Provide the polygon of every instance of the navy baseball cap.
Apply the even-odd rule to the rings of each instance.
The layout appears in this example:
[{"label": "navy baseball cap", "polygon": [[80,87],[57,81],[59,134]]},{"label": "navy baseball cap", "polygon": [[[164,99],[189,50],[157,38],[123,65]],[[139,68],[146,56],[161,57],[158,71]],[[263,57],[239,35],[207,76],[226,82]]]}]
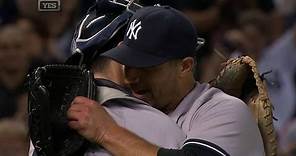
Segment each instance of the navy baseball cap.
[{"label": "navy baseball cap", "polygon": [[148,7],[145,7],[136,11],[136,12],[130,20],[124,37],[123,43],[116,47],[110,50],[105,52],[101,55],[112,59],[124,65],[131,67],[149,67],[161,64],[173,59],[182,58],[190,56],[194,56],[194,53],[197,46],[197,38],[196,31],[193,25],[185,15],[179,11],[168,6],[152,6]]}]

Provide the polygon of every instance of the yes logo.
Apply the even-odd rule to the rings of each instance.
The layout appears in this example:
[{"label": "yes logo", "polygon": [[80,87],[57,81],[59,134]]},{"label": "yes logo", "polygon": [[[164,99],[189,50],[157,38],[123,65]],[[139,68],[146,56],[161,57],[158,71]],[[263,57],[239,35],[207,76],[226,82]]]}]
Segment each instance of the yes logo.
[{"label": "yes logo", "polygon": [[136,41],[138,37],[137,36],[140,29],[142,29],[141,22],[140,20],[137,24],[136,21],[137,19],[134,20],[134,21],[130,23],[130,26],[128,30],[126,35],[127,35],[129,39],[130,39],[134,38]]},{"label": "yes logo", "polygon": [[38,0],[38,10],[41,11],[60,11],[61,9],[61,4],[60,0]]}]

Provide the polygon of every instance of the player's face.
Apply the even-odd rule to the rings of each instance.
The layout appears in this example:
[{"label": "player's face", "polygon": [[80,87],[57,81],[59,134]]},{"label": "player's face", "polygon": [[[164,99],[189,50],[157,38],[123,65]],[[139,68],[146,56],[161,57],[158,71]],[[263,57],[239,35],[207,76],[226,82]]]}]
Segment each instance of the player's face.
[{"label": "player's face", "polygon": [[157,66],[145,68],[138,68],[124,67],[124,71],[127,84],[129,85],[136,96],[151,104],[154,107],[166,113],[167,113],[174,109],[179,102],[180,96],[180,92],[178,86],[178,63],[175,61],[171,61]]}]

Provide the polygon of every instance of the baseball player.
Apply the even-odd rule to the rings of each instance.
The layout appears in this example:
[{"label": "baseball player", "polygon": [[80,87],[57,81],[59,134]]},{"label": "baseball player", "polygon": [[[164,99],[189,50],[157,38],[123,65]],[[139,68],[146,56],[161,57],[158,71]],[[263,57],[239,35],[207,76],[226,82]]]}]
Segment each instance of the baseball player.
[{"label": "baseball player", "polygon": [[[110,126],[108,122],[113,123],[131,132],[130,135],[136,135],[155,145],[168,148],[180,148],[186,137],[184,132],[166,115],[160,111],[152,107],[147,103],[133,96],[130,91],[123,87],[123,69],[122,65],[111,59],[99,56],[99,51],[108,50],[108,48],[115,47],[122,39],[128,17],[131,17],[130,12],[124,12],[125,8],[116,3],[110,2],[106,0],[100,0],[102,1],[97,1],[96,6],[92,7],[88,13],[79,25],[76,33],[74,37],[73,47],[83,52],[87,57],[83,61],[91,66],[96,79],[97,91],[97,101],[93,101],[84,97],[78,97],[73,101],[71,106],[68,111],[69,124],[71,127],[80,131],[80,121],[81,114],[85,111],[91,111],[100,114],[104,114],[108,113],[111,117],[104,118],[104,122],[98,124],[101,126]],[[89,156],[99,156],[110,155],[110,153],[97,144],[89,147],[84,155]],[[93,118],[84,116],[89,119],[86,124],[93,125],[97,125],[96,117]],[[32,143],[31,146],[30,155],[37,155],[33,148]],[[75,55],[67,61],[73,63],[76,61]],[[84,136],[92,142],[96,141],[88,136]],[[105,109],[98,109],[98,102]],[[106,6],[109,10],[103,10]],[[105,39],[109,38],[105,43]],[[91,131],[95,133],[97,131]],[[119,16],[114,16],[116,14]]]},{"label": "baseball player", "polygon": [[[208,156],[261,156],[265,155],[263,144],[258,127],[250,111],[245,103],[238,99],[224,93],[219,89],[212,87],[208,84],[202,84],[194,80],[193,73],[194,60],[193,57],[197,42],[195,29],[186,17],[180,12],[168,6],[154,6],[140,9],[133,16],[130,21],[122,44],[102,54],[104,56],[112,59],[125,65],[124,72],[127,82],[133,91],[142,99],[148,102],[154,107],[169,115],[172,120],[186,133],[186,140],[181,148],[168,148],[154,145],[134,134],[112,121],[108,113],[99,113],[106,112],[104,108],[99,106],[97,108],[98,113],[81,110],[81,113],[76,116],[77,122],[70,125],[82,135],[102,146],[113,155],[118,156],[181,156],[185,155]],[[75,105],[85,105],[92,102],[87,99],[76,98],[74,101]],[[85,120],[85,115],[96,121],[91,124],[86,124],[90,119]],[[109,122],[104,122],[107,118]]]}]

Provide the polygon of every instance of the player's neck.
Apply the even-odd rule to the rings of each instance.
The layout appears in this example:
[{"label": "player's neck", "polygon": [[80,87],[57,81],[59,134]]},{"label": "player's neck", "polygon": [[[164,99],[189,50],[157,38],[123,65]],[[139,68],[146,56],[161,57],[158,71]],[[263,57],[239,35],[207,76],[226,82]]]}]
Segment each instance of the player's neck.
[{"label": "player's neck", "polygon": [[177,91],[173,97],[173,98],[170,104],[167,105],[166,110],[161,110],[165,113],[168,114],[175,110],[187,95],[194,89],[196,85],[196,81],[192,78],[187,78],[185,82],[185,80],[176,83],[177,87],[178,87]]},{"label": "player's neck", "polygon": [[122,66],[119,64],[115,62],[111,62],[108,66],[106,66],[104,70],[101,70],[94,73],[94,77],[97,78],[106,79],[114,82],[115,83],[120,84],[118,85],[123,85],[124,79],[123,80],[123,75]]}]

